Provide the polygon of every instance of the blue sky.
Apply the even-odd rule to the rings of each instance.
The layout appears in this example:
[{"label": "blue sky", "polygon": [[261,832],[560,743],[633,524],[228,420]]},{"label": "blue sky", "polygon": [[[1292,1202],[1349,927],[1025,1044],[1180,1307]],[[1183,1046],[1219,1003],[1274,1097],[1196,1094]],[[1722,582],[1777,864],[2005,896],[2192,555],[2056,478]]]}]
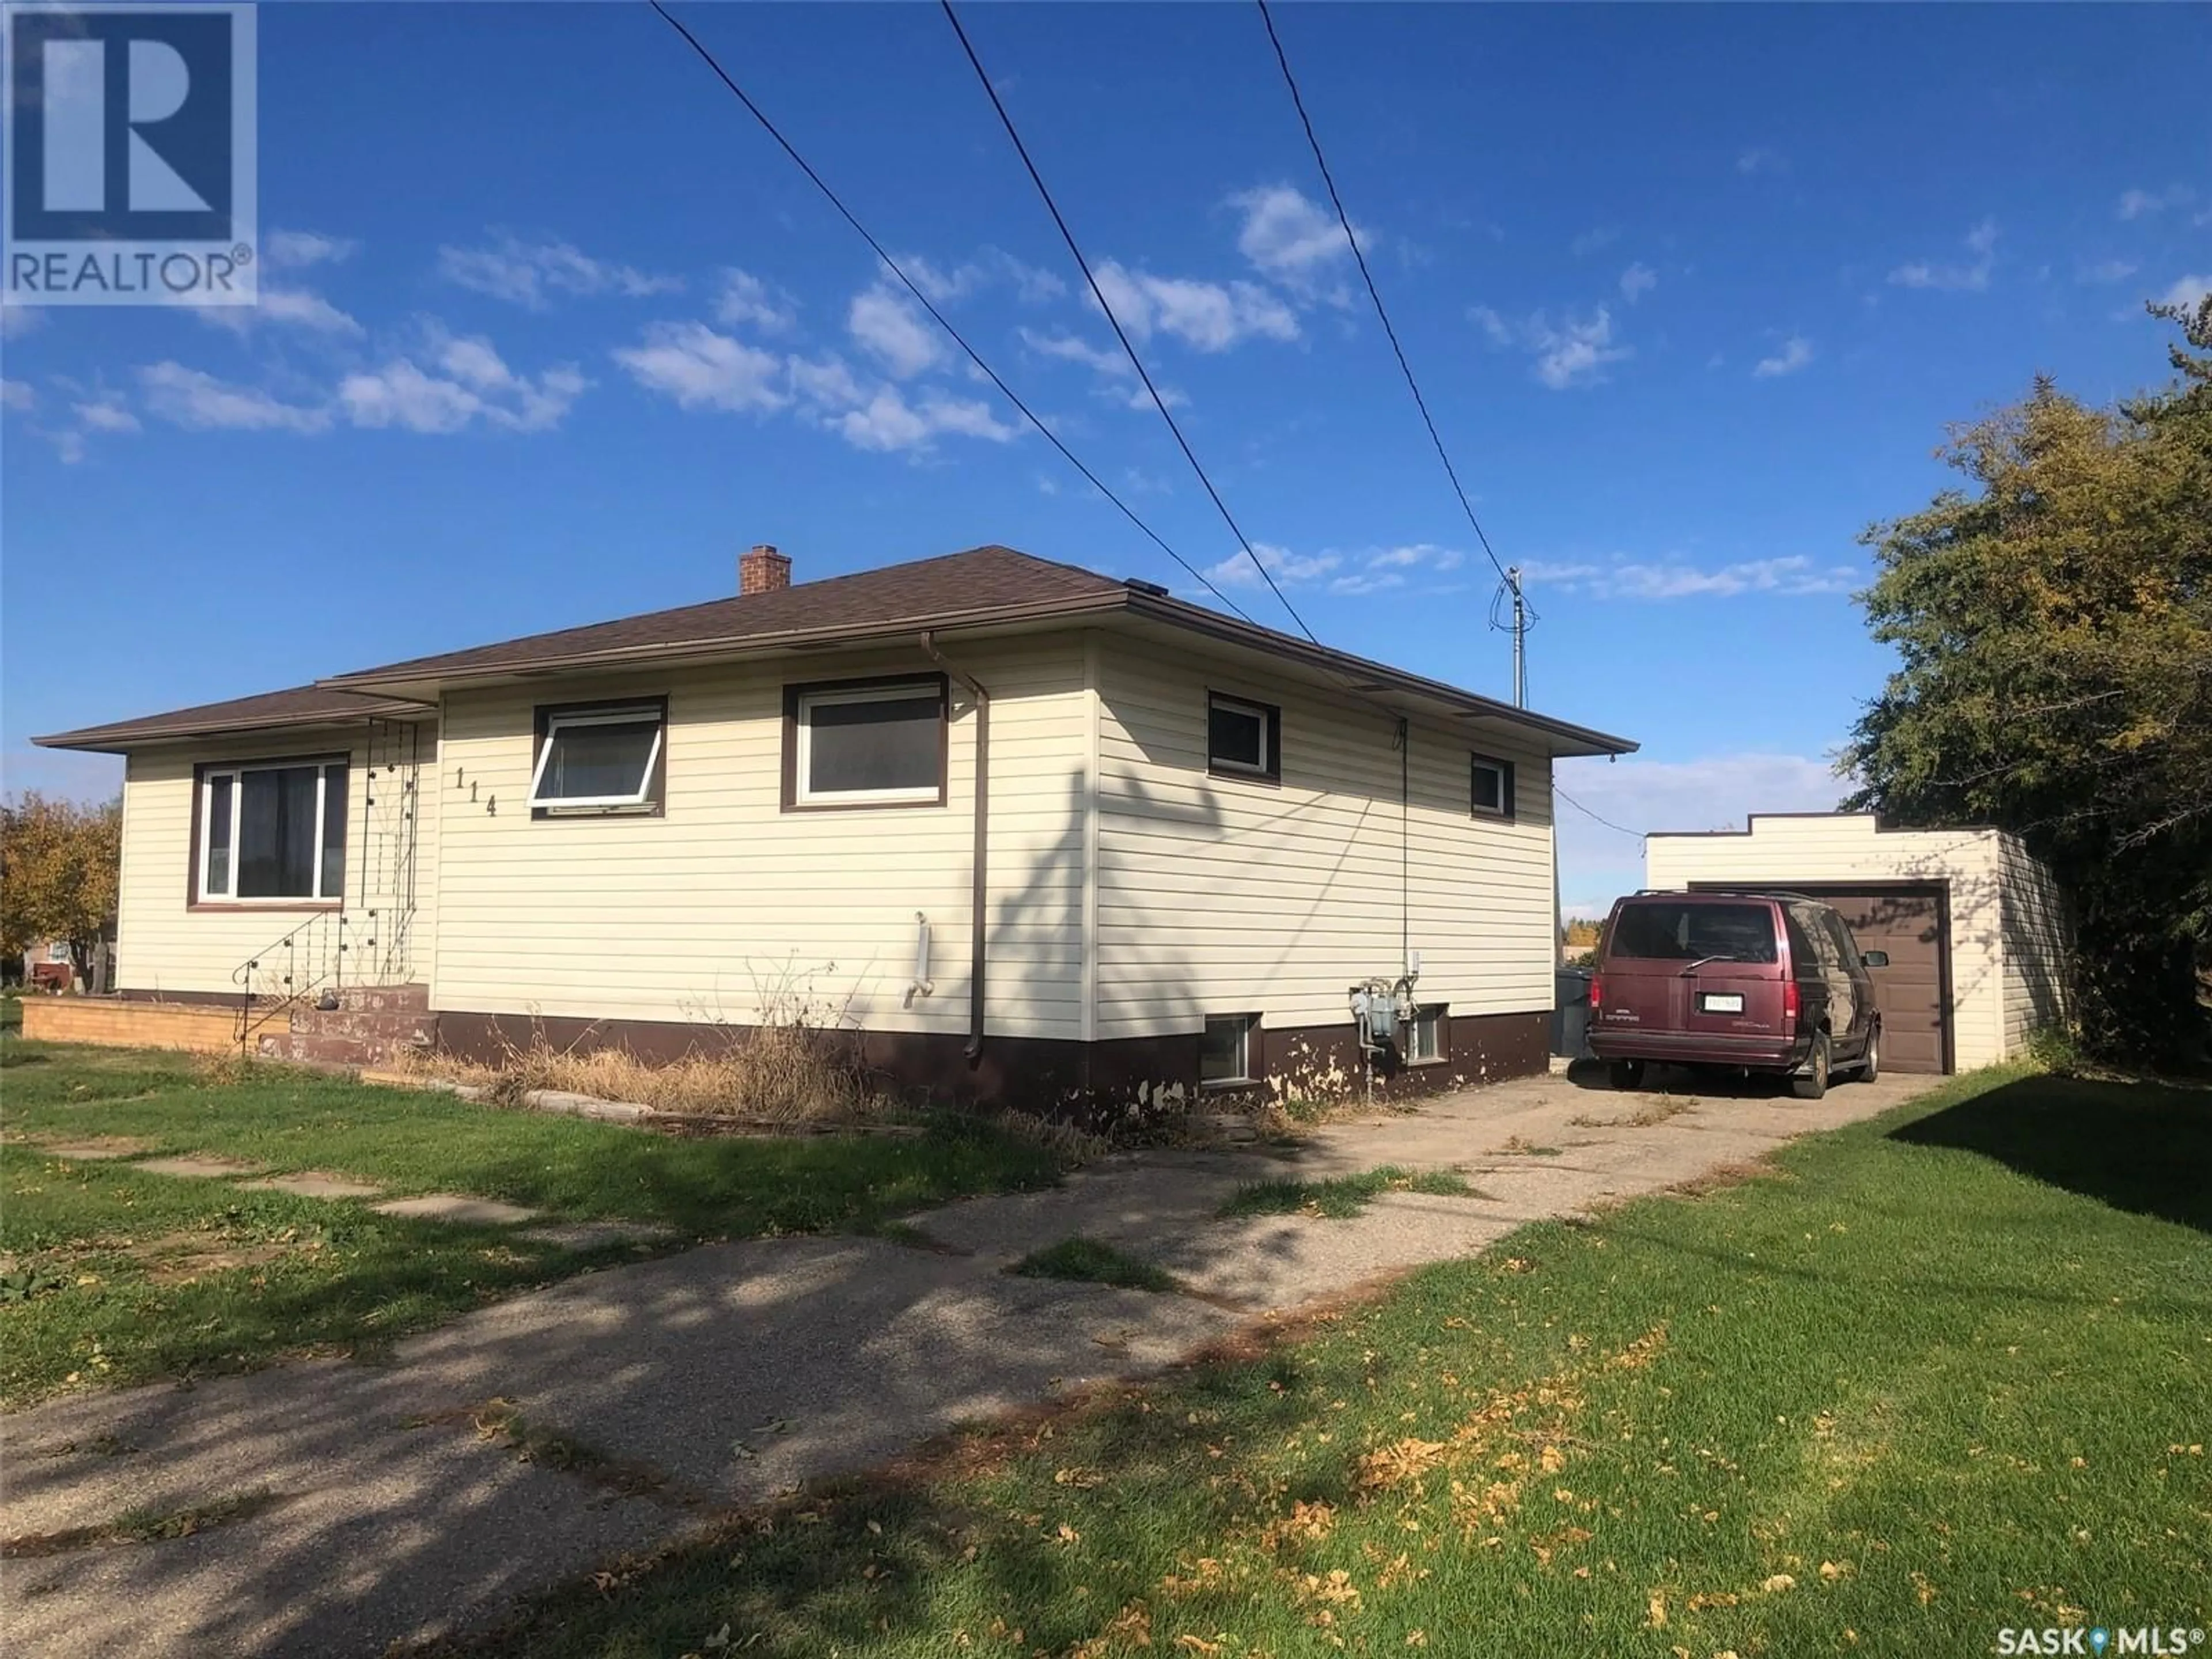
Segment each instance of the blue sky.
[{"label": "blue sky", "polygon": [[[1193,589],[960,362],[682,43],[642,5],[263,6],[259,150],[265,303],[252,315],[109,310],[7,314],[0,467],[6,787],[105,792],[115,763],[28,750],[29,733],[295,684],[364,665],[727,593],[743,547],[773,540],[811,578],[991,541]],[[2038,369],[2099,400],[2162,378],[2165,335],[2141,302],[2212,286],[2212,134],[2200,100],[2212,21],[2205,9],[1287,7],[1278,23],[1380,283],[1494,546],[1531,570],[1533,703],[1643,741],[1639,757],[1562,769],[1577,799],[1632,830],[1715,828],[1747,811],[1832,805],[1832,754],[1887,669],[1849,596],[1866,575],[1858,530],[1921,504],[1947,477],[1930,456],[1945,424],[2020,394]],[[1497,695],[1509,690],[1507,642],[1486,624],[1494,583],[1438,468],[1334,228],[1255,9],[1224,5],[973,7],[969,33],[1201,459],[1322,640]],[[1035,408],[1173,544],[1261,620],[1285,625],[1133,384],[935,7],[692,6],[686,19]],[[1638,882],[1639,845],[1562,807],[1565,896],[1586,908]]]}]

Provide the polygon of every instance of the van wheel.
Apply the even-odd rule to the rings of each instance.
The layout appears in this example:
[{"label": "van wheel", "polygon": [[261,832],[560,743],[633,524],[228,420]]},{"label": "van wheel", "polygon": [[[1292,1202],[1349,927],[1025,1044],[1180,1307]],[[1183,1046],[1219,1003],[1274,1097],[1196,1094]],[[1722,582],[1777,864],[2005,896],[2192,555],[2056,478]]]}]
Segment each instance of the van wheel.
[{"label": "van wheel", "polygon": [[1790,1079],[1790,1092],[1798,1099],[1817,1100],[1824,1097],[1830,1079],[1832,1056],[1830,1036],[1825,1032],[1816,1034],[1805,1071]]},{"label": "van wheel", "polygon": [[1612,1062],[1609,1068],[1609,1079],[1613,1088],[1623,1090],[1632,1090],[1641,1085],[1644,1071],[1644,1063],[1639,1060],[1623,1060]]},{"label": "van wheel", "polygon": [[1879,1054],[1879,1026],[1869,1030],[1863,1062],[1858,1070],[1859,1081],[1870,1082],[1876,1080],[1880,1074]]}]

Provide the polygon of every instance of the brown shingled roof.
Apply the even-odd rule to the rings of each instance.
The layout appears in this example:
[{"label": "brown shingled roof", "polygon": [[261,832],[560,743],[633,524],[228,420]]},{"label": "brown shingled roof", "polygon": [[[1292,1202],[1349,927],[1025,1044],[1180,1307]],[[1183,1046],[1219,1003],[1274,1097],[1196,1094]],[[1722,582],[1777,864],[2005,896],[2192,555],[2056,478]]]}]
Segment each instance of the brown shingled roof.
[{"label": "brown shingled roof", "polygon": [[1127,595],[1126,584],[1076,567],[1044,560],[1002,546],[991,546],[595,624],[556,631],[332,677],[328,685],[462,677],[574,664],[596,657],[656,650],[766,644],[781,640],[889,633],[945,627],[994,615],[1081,609],[1086,601],[1113,606]]},{"label": "brown shingled roof", "polygon": [[1193,605],[1152,584],[1120,580],[992,544],[963,552],[354,672],[308,687],[34,740],[50,746],[107,750],[206,732],[426,712],[428,706],[398,693],[436,696],[445,683],[647,664],[657,661],[884,639],[921,632],[1124,617],[1150,625],[1163,625],[1320,671],[1364,697],[1387,693],[1454,714],[1547,733],[1553,754],[1629,753],[1637,744]]},{"label": "brown shingled roof", "polygon": [[119,752],[164,739],[239,731],[351,723],[373,718],[406,718],[435,712],[428,707],[411,700],[310,685],[232,700],[33,738],[41,747]]}]

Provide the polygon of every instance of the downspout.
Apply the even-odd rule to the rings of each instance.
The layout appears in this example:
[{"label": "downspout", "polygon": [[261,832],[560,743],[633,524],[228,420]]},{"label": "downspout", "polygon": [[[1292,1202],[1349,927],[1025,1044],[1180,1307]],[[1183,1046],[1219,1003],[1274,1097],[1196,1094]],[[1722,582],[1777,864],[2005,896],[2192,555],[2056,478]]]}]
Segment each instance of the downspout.
[{"label": "downspout", "polygon": [[933,630],[924,630],[919,638],[921,650],[974,698],[975,708],[971,911],[971,975],[969,1036],[963,1052],[971,1066],[979,1061],[984,1048],[986,1030],[986,971],[988,934],[988,874],[990,695],[980,683],[947,661],[938,651]]}]

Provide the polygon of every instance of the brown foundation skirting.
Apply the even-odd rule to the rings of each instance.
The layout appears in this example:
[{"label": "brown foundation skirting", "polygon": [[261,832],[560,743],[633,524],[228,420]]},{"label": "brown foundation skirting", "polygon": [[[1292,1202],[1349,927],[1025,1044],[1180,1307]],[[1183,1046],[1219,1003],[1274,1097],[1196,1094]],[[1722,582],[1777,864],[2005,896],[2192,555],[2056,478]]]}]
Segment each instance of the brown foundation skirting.
[{"label": "brown foundation skirting", "polygon": [[[1261,1029],[1253,1044],[1255,1078],[1248,1084],[1200,1086],[1198,1032],[1094,1042],[992,1036],[977,1063],[966,1059],[964,1033],[858,1032],[864,1060],[902,1092],[939,1104],[1019,1109],[1063,1121],[1098,1126],[1186,1109],[1194,1103],[1218,1098],[1224,1104],[1253,1097],[1337,1097],[1365,1089],[1353,1028],[1348,1020],[1338,1025]],[[744,1039],[748,1028],[706,1028],[686,1023],[505,1015],[443,1009],[437,1013],[440,1047],[465,1060],[495,1064],[508,1048],[526,1048],[539,1037],[558,1048],[623,1048],[648,1062],[664,1062]],[[1378,1072],[1372,1083],[1376,1098],[1401,1101],[1477,1084],[1541,1073],[1548,1067],[1550,1010],[1450,1017],[1442,1037],[1443,1059]]]}]

